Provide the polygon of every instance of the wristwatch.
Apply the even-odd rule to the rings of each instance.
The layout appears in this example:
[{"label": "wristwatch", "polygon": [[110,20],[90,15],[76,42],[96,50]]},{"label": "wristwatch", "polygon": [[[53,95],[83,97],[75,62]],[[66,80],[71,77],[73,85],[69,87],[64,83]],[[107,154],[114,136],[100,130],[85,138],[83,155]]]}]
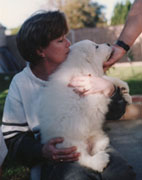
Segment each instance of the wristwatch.
[{"label": "wristwatch", "polygon": [[115,43],[126,51],[128,51],[130,48],[130,46],[122,41],[120,40],[119,40]]}]

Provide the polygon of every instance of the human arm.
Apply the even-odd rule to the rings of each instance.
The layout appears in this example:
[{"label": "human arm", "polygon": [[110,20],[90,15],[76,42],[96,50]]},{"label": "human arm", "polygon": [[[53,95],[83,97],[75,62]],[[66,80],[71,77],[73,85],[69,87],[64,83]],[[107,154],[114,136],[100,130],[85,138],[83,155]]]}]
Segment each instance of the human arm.
[{"label": "human arm", "polygon": [[73,147],[61,149],[57,149],[56,146],[57,143],[60,143],[64,140],[61,138],[56,138],[51,140],[45,144],[44,145],[40,143],[41,142],[37,139],[35,139],[33,132],[29,132],[31,131],[28,132],[19,134],[16,136],[12,138],[6,140],[6,144],[7,144],[9,151],[9,155],[7,156],[11,158],[9,159],[13,161],[15,160],[27,165],[33,166],[33,165],[45,160],[49,161],[58,162],[62,160],[65,161],[77,161],[79,157],[80,154],[76,152],[76,147]]},{"label": "human arm", "polygon": [[[129,12],[126,22],[122,31],[118,39],[120,41],[122,41],[130,47],[132,46],[135,41],[142,31],[142,0],[135,0],[135,1],[132,6]],[[104,68],[106,69],[113,65],[115,63],[126,54],[127,51],[125,50],[116,43],[116,44],[113,45],[113,54],[109,60],[110,61],[108,61],[104,63]]]},{"label": "human arm", "polygon": [[109,81],[103,78],[93,76],[89,75],[85,75],[83,76],[79,76],[72,78],[69,84],[67,85],[70,87],[72,87],[75,92],[81,96],[84,96],[90,94],[101,93],[105,95],[107,97],[111,96],[113,93],[115,89],[114,85]]},{"label": "human arm", "polygon": [[88,75],[89,76],[82,76],[74,77],[69,84],[70,88],[71,86],[75,92],[81,96],[85,96],[89,94],[101,93],[105,95],[106,97],[110,97],[111,98],[111,102],[109,105],[109,110],[107,114],[106,115],[106,119],[109,120],[111,119],[115,120],[121,118],[122,116],[125,112],[127,103],[123,97],[121,93],[119,88],[114,87],[114,85],[109,81],[105,79]]}]

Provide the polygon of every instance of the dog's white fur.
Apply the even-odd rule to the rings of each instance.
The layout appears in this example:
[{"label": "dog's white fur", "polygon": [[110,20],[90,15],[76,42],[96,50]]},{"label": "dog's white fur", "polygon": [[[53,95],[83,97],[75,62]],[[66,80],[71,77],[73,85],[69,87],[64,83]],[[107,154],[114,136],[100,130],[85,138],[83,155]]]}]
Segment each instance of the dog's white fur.
[{"label": "dog's white fur", "polygon": [[[71,48],[70,52],[66,61],[62,63],[55,73],[51,75],[48,83],[48,87],[43,90],[39,99],[38,107],[38,111],[40,123],[40,127],[42,140],[42,143],[45,143],[52,138],[57,137],[64,137],[64,142],[56,146],[59,147],[66,147],[77,146],[77,150],[81,153],[81,155],[78,162],[82,165],[93,169],[97,171],[102,172],[107,165],[109,161],[109,156],[105,150],[109,143],[109,139],[102,129],[103,122],[104,124],[105,115],[108,111],[108,105],[110,102],[110,98],[108,98],[102,94],[95,94],[82,97],[75,93],[72,88],[68,87],[68,83],[69,83],[72,77],[80,75],[86,75],[90,74],[96,76],[102,77],[104,73],[103,72],[102,64],[109,58],[112,51],[112,48],[106,44],[97,44],[93,42],[88,40],[84,40],[74,44]],[[132,101],[129,95],[129,90],[127,84],[121,80],[114,78],[104,77],[111,80],[115,85],[120,87],[123,91],[124,97],[128,102]]]}]

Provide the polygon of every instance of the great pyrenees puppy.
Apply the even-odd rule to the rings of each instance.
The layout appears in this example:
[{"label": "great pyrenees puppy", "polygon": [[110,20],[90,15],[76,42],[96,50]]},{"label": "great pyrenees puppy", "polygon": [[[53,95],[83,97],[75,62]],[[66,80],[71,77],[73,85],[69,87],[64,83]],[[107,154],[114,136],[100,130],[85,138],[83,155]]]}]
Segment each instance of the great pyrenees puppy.
[{"label": "great pyrenees puppy", "polygon": [[[52,138],[59,137],[64,137],[64,142],[57,145],[57,147],[66,147],[77,146],[77,150],[81,153],[81,155],[78,162],[83,166],[87,167],[99,172],[102,172],[107,165],[109,161],[109,156],[106,151],[109,144],[109,138],[104,132],[102,127],[105,119],[105,116],[108,111],[108,106],[111,100],[104,95],[99,93],[85,96],[86,97],[81,97],[74,92],[72,88],[68,87],[70,81],[74,76],[87,75],[102,77],[104,75],[103,66],[103,62],[108,60],[112,52],[112,48],[107,44],[97,44],[89,40],[83,40],[71,46],[71,48],[67,58],[49,78],[48,86],[43,89],[38,101],[38,105],[36,110],[38,114],[42,143],[45,143]],[[125,99],[130,103],[131,99],[129,95],[129,91],[128,87],[126,83],[116,78],[104,77],[111,80],[115,85],[121,88]]]}]

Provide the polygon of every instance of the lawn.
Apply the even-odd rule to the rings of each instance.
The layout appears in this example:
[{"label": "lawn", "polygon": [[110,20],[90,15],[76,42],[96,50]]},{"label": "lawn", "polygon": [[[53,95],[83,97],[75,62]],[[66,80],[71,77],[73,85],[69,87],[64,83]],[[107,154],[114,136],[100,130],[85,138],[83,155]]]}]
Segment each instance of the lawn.
[{"label": "lawn", "polygon": [[113,67],[108,70],[107,75],[114,77],[117,77],[127,82],[129,86],[130,90],[130,93],[131,95],[142,94],[142,65],[140,66],[136,66],[120,67]]},{"label": "lawn", "polygon": [[[138,94],[142,94],[142,66],[136,66],[132,67],[113,67],[108,70],[107,75],[120,78],[121,79],[127,82],[128,82],[130,89],[130,93],[131,95]],[[3,172],[3,180],[28,180],[29,178],[29,168],[22,166],[17,165],[11,166],[7,166],[7,164],[5,164]],[[6,74],[4,75],[0,74],[0,120],[1,120],[5,98],[8,92],[8,88],[13,76],[12,74],[10,75]]]}]

